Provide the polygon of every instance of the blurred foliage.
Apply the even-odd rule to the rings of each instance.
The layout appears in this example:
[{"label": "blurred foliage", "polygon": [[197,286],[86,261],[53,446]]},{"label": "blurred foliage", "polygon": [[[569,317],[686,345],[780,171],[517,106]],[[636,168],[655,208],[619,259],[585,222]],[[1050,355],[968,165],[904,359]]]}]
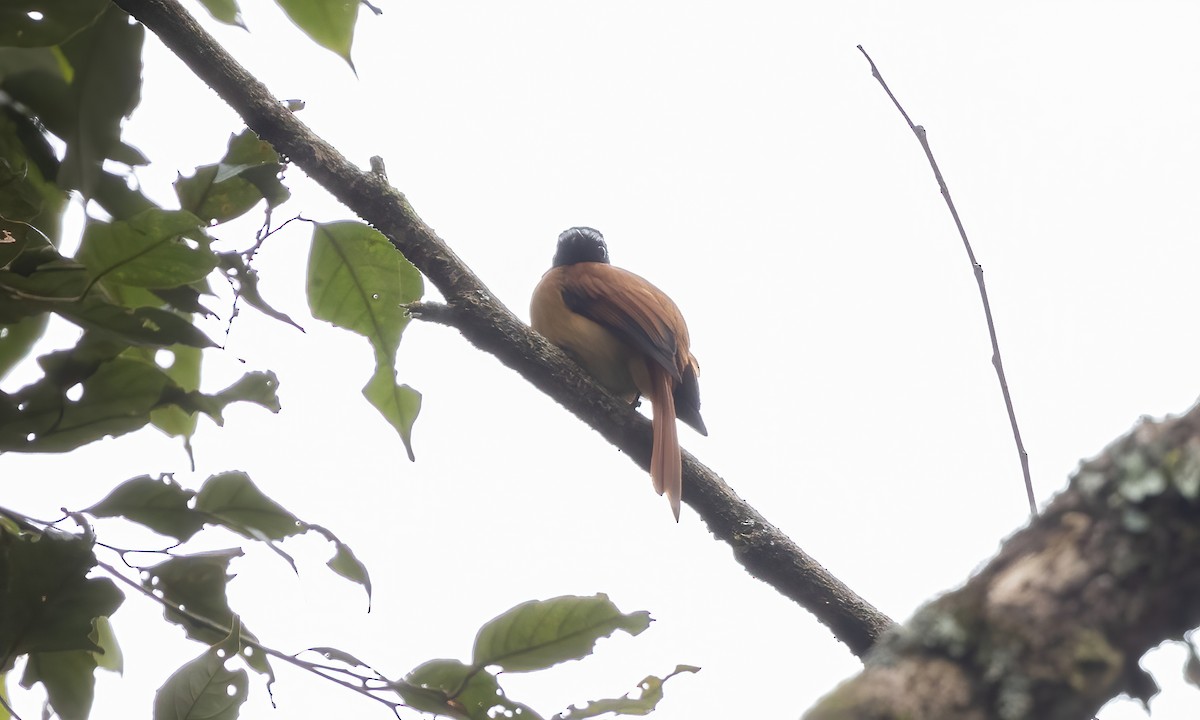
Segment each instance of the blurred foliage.
[{"label": "blurred foliage", "polygon": [[[144,28],[106,0],[7,0],[0,9],[0,379],[16,367],[33,370],[32,354],[54,315],[79,329],[75,344],[36,357],[37,378],[16,390],[0,393],[0,452],[63,452],[151,425],[189,446],[201,415],[220,425],[227,405],[246,402],[279,413],[278,380],[270,371],[249,372],[225,389],[201,391],[206,350],[219,347],[197,322],[215,316],[213,282],[229,284],[236,299],[281,322],[302,328],[261,296],[252,259],[272,230],[271,213],[291,199],[283,180],[287,162],[249,129],[232,134],[225,155],[173,183],[178,207],[161,207],[142,193],[132,174],[151,160],[121,135],[124,122],[140,102]],[[159,602],[165,619],[207,648],[168,678],[154,698],[154,718],[236,718],[250,690],[249,668],[263,677],[269,691],[279,661],[318,673],[315,663],[262,646],[228,602],[227,588],[242,547],[199,551],[187,546],[198,535],[216,533],[263,545],[296,569],[284,542],[310,532],[333,546],[329,570],[372,593],[370,574],[350,547],[327,528],[302,520],[266,495],[241,471],[213,475],[196,491],[181,487],[170,475],[130,478],[89,507],[46,522],[0,507],[0,719],[9,717],[7,676],[23,660],[20,686],[45,691],[44,717],[87,718],[93,705],[96,669],[121,672],[124,658],[108,619],[131,591]],[[458,718],[541,717],[527,705],[508,699],[498,672],[531,672],[590,655],[597,640],[620,630],[636,636],[650,625],[648,613],[621,613],[606,596],[526,602],[481,627],[470,662],[433,659],[394,682],[344,649],[314,648],[325,670],[387,706]],[[396,378],[397,351],[408,318],[404,306],[423,297],[422,276],[379,232],[358,222],[314,223],[306,284],[312,316],[367,337],[377,364],[362,393],[394,427],[412,459],[411,437],[422,396]],[[281,10],[311,38],[349,62],[358,0],[276,0]],[[96,541],[94,522],[129,522],[170,539],[157,562],[143,567],[126,563],[127,552]],[[591,717],[600,713],[645,714],[658,704],[664,679],[693,668],[682,666],[662,679],[650,676],[639,685],[640,696],[594,701],[557,717]],[[245,28],[237,0],[199,0],[212,18]],[[254,238],[234,238],[224,224],[262,207],[265,219]],[[63,238],[63,217],[71,201],[82,202],[88,213],[80,238]],[[137,573],[132,579],[96,557],[97,549],[113,554]]]}]

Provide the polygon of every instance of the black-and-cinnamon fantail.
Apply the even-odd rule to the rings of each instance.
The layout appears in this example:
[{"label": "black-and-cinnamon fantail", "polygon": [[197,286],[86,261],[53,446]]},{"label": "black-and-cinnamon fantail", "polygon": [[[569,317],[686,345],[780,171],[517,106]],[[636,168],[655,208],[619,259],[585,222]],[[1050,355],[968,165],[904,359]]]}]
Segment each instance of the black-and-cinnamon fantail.
[{"label": "black-and-cinnamon fantail", "polygon": [[691,352],[687,324],[675,303],[663,292],[640,276],[611,265],[606,244],[600,231],[586,227],[573,227],[560,234],[552,268],[543,276],[531,299],[532,327],[571,356],[601,384],[618,396],[634,403],[639,395],[649,399],[653,407],[653,441],[651,476],[657,493],[666,494],[677,521],[679,517],[682,488],[680,448],[675,420],[679,418],[704,435],[708,433],[701,418],[697,376],[700,368]]}]

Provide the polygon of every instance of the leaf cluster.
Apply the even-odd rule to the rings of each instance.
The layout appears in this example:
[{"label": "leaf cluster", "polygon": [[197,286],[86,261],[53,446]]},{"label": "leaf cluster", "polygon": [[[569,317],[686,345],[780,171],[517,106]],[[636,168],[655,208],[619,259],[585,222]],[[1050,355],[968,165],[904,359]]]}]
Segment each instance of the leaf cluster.
[{"label": "leaf cluster", "polygon": [[[139,190],[134,171],[151,160],[122,136],[122,125],[139,103],[144,29],[108,0],[13,0],[0,7],[0,380],[32,353],[54,315],[79,329],[75,345],[36,358],[40,376],[17,390],[0,393],[0,452],[62,452],[150,425],[182,440],[189,453],[200,414],[220,425],[230,403],[245,402],[279,412],[278,379],[269,371],[249,372],[221,391],[201,391],[204,350],[218,347],[205,327],[225,283],[232,289],[231,323],[239,301],[299,330],[302,326],[262,298],[252,258],[274,229],[271,214],[291,198],[284,181],[288,161],[248,129],[231,134],[225,155],[174,181],[175,205],[159,206]],[[236,718],[249,692],[249,669],[264,677],[269,691],[280,660],[364,693],[388,706],[459,718],[542,717],[527,705],[506,697],[499,673],[536,671],[591,654],[597,640],[620,630],[637,636],[651,623],[647,612],[621,613],[606,596],[564,597],[521,604],[481,627],[470,662],[442,658],[425,663],[394,681],[342,649],[316,648],[321,664],[263,645],[229,604],[227,590],[241,547],[195,553],[182,548],[198,534],[216,529],[262,544],[297,569],[283,542],[302,533],[315,533],[333,544],[329,569],[373,593],[369,572],[348,545],[325,527],[299,519],[261,491],[244,472],[224,472],[208,478],[197,491],[181,487],[171,475],[133,477],[91,506],[49,524],[0,507],[0,718],[9,717],[4,678],[24,660],[20,685],[45,689],[45,717],[88,718],[98,667],[120,673],[123,658],[109,619],[125,599],[119,583],[160,603],[165,620],[208,647],[164,682],[154,701],[154,718]],[[376,364],[362,394],[393,426],[413,459],[412,434],[422,396],[396,377],[397,352],[411,304],[425,293],[421,275],[380,232],[359,222],[314,223],[306,281],[311,315],[368,338]],[[277,0],[277,5],[308,36],[348,62],[359,3],[340,0]],[[132,566],[127,551],[100,543],[91,528],[95,519],[120,519],[174,539],[153,565]],[[663,678],[647,677],[634,695],[595,701],[554,716],[576,720],[608,713],[645,715],[657,706],[665,679],[696,668],[681,666]],[[73,197],[82,200],[88,215],[78,244],[62,235],[63,216]],[[252,241],[238,242],[227,224],[262,207],[264,222]],[[199,0],[219,22],[245,27],[237,0]],[[105,548],[138,573],[134,580],[96,556]],[[63,530],[69,520],[83,530]]]},{"label": "leaf cluster", "polygon": [[[55,524],[43,527],[13,511],[0,509],[0,670],[0,675],[12,669],[18,657],[28,658],[21,682],[27,688],[38,682],[46,688],[48,706],[62,718],[86,718],[92,702],[96,667],[120,671],[120,653],[107,620],[125,598],[111,578],[90,577],[96,569],[112,570],[96,558],[91,519],[120,518],[175,539],[175,544],[158,552],[166,559],[139,569],[139,581],[112,575],[157,600],[164,609],[164,619],[183,628],[188,637],[211,646],[204,657],[234,641],[245,665],[273,681],[274,675],[266,654],[252,650],[258,641],[233,612],[227,597],[231,561],[244,554],[241,548],[185,553],[178,548],[207,527],[223,528],[251,541],[263,542],[296,569],[295,560],[278,545],[282,540],[310,531],[327,538],[336,547],[334,556],[327,564],[334,572],[362,586],[371,595],[370,575],[351,549],[327,528],[304,522],[261,491],[244,472],[226,472],[210,477],[197,492],[182,488],[171,476],[138,476],[119,485],[102,500],[67,517],[83,525],[84,533],[61,532]],[[184,695],[176,685],[191,685],[204,662],[199,660],[183,668],[160,691],[178,708]],[[188,712],[195,712],[212,698],[196,697]],[[223,685],[220,693],[227,702],[230,696]],[[168,713],[157,717],[195,717]]]},{"label": "leaf cluster", "polygon": [[[14,392],[0,393],[0,451],[63,452],[104,437],[124,434],[150,424],[187,441],[195,430],[199,412],[221,424],[223,410],[231,402],[250,402],[277,412],[276,379],[271,373],[250,373],[219,393],[200,392],[201,350],[217,346],[194,320],[215,315],[203,298],[214,296],[211,280],[224,274],[249,304],[280,318],[256,293],[256,278],[238,251],[218,251],[212,229],[264,202],[270,210],[289,198],[280,178],[284,165],[272,148],[247,131],[233,137],[223,160],[175,183],[179,208],[160,208],[132,185],[128,173],[149,160],[121,138],[121,125],[140,99],[143,28],[107,2],[63,2],[7,4],[0,12],[0,215],[0,378],[21,361],[41,338],[53,314],[81,330],[76,346],[39,357],[41,377]],[[61,220],[71,193],[78,193],[91,210],[76,252],[65,254]]]},{"label": "leaf cluster", "polygon": [[[43,376],[15,392],[0,393],[0,451],[59,452],[151,425],[189,444],[201,413],[221,425],[223,409],[232,402],[250,402],[278,412],[277,380],[272,373],[251,373],[217,393],[200,392],[203,350],[217,345],[196,321],[217,316],[210,307],[214,281],[231,286],[235,298],[284,323],[301,326],[263,300],[251,258],[270,233],[271,212],[291,197],[282,181],[287,165],[274,149],[247,129],[231,136],[225,156],[174,182],[178,208],[159,207],[134,186],[131,172],[150,160],[121,137],[121,126],[140,99],[143,28],[109,2],[71,1],[8,4],[0,10],[0,379],[25,357],[43,335],[52,314],[77,326],[82,334],[74,347],[38,358]],[[396,350],[407,319],[402,306],[424,294],[420,275],[379,233],[359,223],[315,224],[308,278],[313,315],[369,337],[378,363],[363,393],[397,431],[412,458],[411,429],[420,408],[420,394],[395,379]],[[357,3],[290,0],[279,4],[301,26],[347,58]],[[221,249],[221,226],[261,206],[266,210],[263,227],[248,250]],[[63,253],[62,217],[72,192],[88,202],[89,214],[77,252]],[[220,21],[241,22],[233,1],[205,4]]]}]

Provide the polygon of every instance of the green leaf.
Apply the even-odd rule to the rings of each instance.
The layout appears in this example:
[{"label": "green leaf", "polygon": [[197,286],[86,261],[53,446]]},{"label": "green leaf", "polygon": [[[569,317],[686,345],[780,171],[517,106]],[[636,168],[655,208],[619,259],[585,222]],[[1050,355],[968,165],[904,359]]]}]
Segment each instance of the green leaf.
[{"label": "green leaf", "polygon": [[404,444],[410,461],[415,461],[411,437],[412,429],[421,407],[422,395],[407,385],[397,384],[395,370],[380,363],[368,383],[363,389],[363,395],[387,420],[399,434]]},{"label": "green leaf", "polygon": [[117,641],[108,617],[100,616],[95,619],[92,638],[102,651],[92,653],[96,661],[97,667],[123,675],[123,654]]},{"label": "green leaf", "polygon": [[[6,0],[0,8],[0,46],[31,47],[58,45],[69,39],[72,35],[93,22],[109,6],[107,0]],[[29,16],[31,12],[41,13],[41,18],[36,20]]]},{"label": "green leaf", "polygon": [[169,306],[184,314],[196,313],[204,317],[216,317],[215,313],[199,301],[202,294],[212,294],[206,280],[188,285],[183,285],[173,288],[155,289],[150,292],[159,300],[163,301]]},{"label": "green leaf", "polygon": [[514,717],[519,710],[520,717],[540,720],[540,716],[529,707],[509,700],[500,687],[497,678],[485,670],[470,667],[456,660],[441,659],[427,662],[412,671],[405,679],[405,684],[397,685],[397,690],[406,703],[418,710],[474,720],[491,720],[496,717]]},{"label": "green leaf", "polygon": [[[281,159],[274,147],[262,139],[253,131],[247,128],[240,133],[230,136],[226,154],[222,160],[216,180],[221,182],[241,174],[248,170],[265,166],[277,173],[281,168]],[[282,192],[287,193],[285,187]]]},{"label": "green leaf", "polygon": [[154,720],[236,720],[241,706],[248,696],[248,675],[243,669],[231,670],[226,668],[226,660],[241,651],[240,638],[236,627],[231,636],[219,645],[213,647],[175,672],[156,693],[153,714]]},{"label": "green leaf", "polygon": [[372,593],[372,586],[368,570],[364,564],[359,561],[349,546],[344,543],[331,531],[319,525],[309,524],[309,529],[318,532],[335,545],[336,549],[335,555],[326,565],[339,575],[363,586],[368,596],[368,612]]},{"label": "green leaf", "polygon": [[219,265],[234,287],[235,292],[251,306],[271,317],[286,323],[304,332],[303,328],[293,321],[287,314],[277,311],[264,300],[258,290],[258,273],[248,265],[244,256],[239,252],[218,253]]},{"label": "green leaf", "polygon": [[128,15],[111,4],[97,21],[62,45],[62,53],[73,70],[70,86],[70,96],[75,114],[71,132],[64,136],[66,151],[57,180],[62,187],[80,190],[85,198],[91,198],[102,170],[102,161],[120,146],[121,123],[138,104],[141,85],[141,58],[145,29],[140,23],[131,23]]},{"label": "green leaf", "polygon": [[97,517],[122,517],[147,527],[161,534],[172,537],[182,542],[190,538],[202,529],[206,515],[187,506],[196,493],[184,489],[170,475],[163,475],[156,479],[146,475],[131,479],[118,486],[102,500],[83,511]]},{"label": "green leaf", "polygon": [[157,405],[169,381],[165,375],[155,367],[139,361],[122,358],[117,358],[103,364],[82,383],[83,393],[77,402],[66,401],[59,389],[51,385],[35,387],[23,397],[25,407],[14,414],[0,407],[0,450],[63,452],[108,435],[117,436],[137,429],[148,423],[150,410]]},{"label": "green leaf", "polygon": [[39,306],[53,311],[86,330],[92,330],[134,345],[146,345],[162,347],[180,344],[201,348],[216,347],[215,343],[189,321],[172,312],[153,307],[127,308],[105,302],[91,295],[77,303],[49,303]]},{"label": "green leaf", "polygon": [[307,294],[313,316],[367,337],[378,354],[394,361],[401,335],[409,320],[403,306],[420,298],[423,293],[423,282],[419,273],[379,232],[357,221],[315,225],[308,267]]},{"label": "green leaf", "polygon": [[354,69],[350,55],[354,29],[360,0],[276,0],[277,4],[281,7],[292,21],[315,42],[339,55]]},{"label": "green leaf", "polygon": [[[142,582],[148,590],[161,592],[163,599],[186,608],[190,612],[227,628],[231,626],[234,615],[228,604],[225,587],[233,576],[228,571],[230,561],[245,554],[239,547],[223,550],[174,556],[163,562],[148,568]],[[170,607],[164,609],[164,617],[169,621],[182,626],[190,638],[212,643],[224,638],[225,634],[194,623]]]},{"label": "green leaf", "polygon": [[100,649],[92,637],[94,618],[108,616],[122,603],[123,596],[111,580],[104,578],[88,578],[87,574],[96,564],[90,540],[67,535],[13,535],[6,532],[0,534],[0,672],[9,672],[16,657],[27,653],[75,650],[95,651]]},{"label": "green leaf", "polygon": [[337,574],[363,586],[370,600],[372,592],[372,587],[368,571],[365,565],[359,561],[351,549],[343,543],[337,542],[335,556],[326,564]]},{"label": "green leaf", "polygon": [[352,667],[359,667],[370,668],[371,666],[349,653],[336,648],[326,646],[308,648],[309,651],[318,653],[328,660],[340,662]]},{"label": "green leaf", "polygon": [[11,369],[24,359],[37,341],[42,337],[48,322],[48,314],[43,314],[27,317],[10,324],[0,325],[0,379],[4,378]]},{"label": "green leaf", "polygon": [[[229,572],[229,562],[245,553],[239,548],[230,549],[176,556],[147,569],[141,584],[148,590],[160,592],[165,601],[185,608],[188,614],[199,616],[227,630],[221,631],[197,623],[184,614],[169,607],[164,608],[164,618],[182,627],[189,638],[211,644],[219,642],[228,637],[228,629],[237,625],[243,638],[255,641],[255,636],[238,619],[229,606],[226,591],[228,581],[234,577]],[[242,657],[252,669],[267,676],[273,682],[274,676],[266,655],[260,651],[248,655],[243,647]]]},{"label": "green leaf", "polygon": [[279,382],[273,371],[246,373],[243,377],[227,388],[215,394],[209,395],[197,392],[191,392],[181,396],[169,396],[170,400],[188,412],[203,412],[210,416],[218,425],[223,425],[223,410],[233,402],[248,402],[259,405],[274,413],[278,413],[281,408],[277,393]]},{"label": "green leaf", "polygon": [[[231,402],[251,402],[278,413],[277,380],[272,373],[251,372],[224,390],[212,395],[181,389],[170,376],[151,361],[140,359],[141,352],[133,352],[96,334],[87,334],[73,350],[52,353],[39,359],[46,373],[44,378],[10,395],[0,394],[0,450],[59,452],[69,450],[108,435],[116,436],[136,430],[159,416],[156,411],[169,407],[179,410],[177,417],[188,417],[197,412],[207,413],[218,423],[223,422],[222,412]],[[65,393],[76,384],[81,384],[82,394],[75,400],[69,400]]]},{"label": "green leaf", "polygon": [[[177,344],[165,350],[171,353],[173,357],[171,364],[161,370],[175,383],[179,389],[189,392],[197,392],[199,387],[202,355],[199,349]],[[189,438],[194,434],[198,421],[197,415],[175,404],[153,408],[150,416],[151,422],[169,436]],[[155,362],[155,355],[163,350],[152,352],[145,348],[136,350],[151,355],[147,361]]]},{"label": "green leaf", "polygon": [[[0,49],[0,87],[16,101],[28,107],[41,126],[59,138],[65,138],[74,132],[79,122],[76,110],[76,102],[69,83],[74,72],[59,47],[20,50]],[[57,160],[58,153],[52,150],[49,155],[50,167],[43,169],[46,177],[56,176],[60,165]]]},{"label": "green leaf", "polygon": [[[176,556],[148,569],[142,583],[148,590],[161,592],[163,599],[185,608],[188,613],[197,615],[225,628],[233,628],[236,622],[242,637],[254,640],[255,636],[239,622],[228,604],[226,589],[228,582],[234,576],[229,573],[229,564],[231,560],[244,554],[238,547],[224,550]],[[182,627],[189,638],[212,644],[225,640],[230,635],[196,623],[183,614],[167,606],[164,610],[165,619]],[[256,671],[266,675],[273,681],[274,677],[266,655],[260,652],[247,655],[243,646],[240,652],[246,663]]]},{"label": "green leaf", "polygon": [[[38,358],[37,363],[45,373],[44,382],[49,383],[63,393],[75,384],[90,378],[103,363],[114,359],[127,347],[123,344],[106,339],[97,334],[84,334],[73,348],[49,353]],[[26,393],[25,388],[18,394],[23,397]]]},{"label": "green leaf", "polygon": [[29,688],[40,681],[46,691],[49,705],[62,720],[87,720],[94,698],[96,658],[93,653],[83,650],[30,653],[21,682],[22,687]]},{"label": "green leaf", "polygon": [[[26,275],[0,270],[0,318],[9,323],[16,322],[20,317],[6,317],[6,310],[13,309],[30,316],[41,313],[54,312],[77,325],[124,341],[128,344],[161,346],[183,344],[195,347],[210,347],[216,345],[189,321],[177,314],[155,307],[127,307],[109,302],[100,291],[91,291],[83,295],[89,284],[89,274],[82,265],[63,259],[40,263]],[[18,258],[18,262],[26,262],[27,253]]]},{"label": "green leaf", "polygon": [[242,19],[239,7],[236,0],[200,0],[200,1],[213,18],[223,23],[240,27],[244,29],[246,27]]},{"label": "green leaf", "polygon": [[644,631],[652,621],[648,613],[643,611],[627,614],[621,613],[605,594],[598,594],[591,597],[565,596],[543,601],[530,601],[517,606],[483,626],[477,636],[473,653],[473,664],[479,667],[496,665],[509,672],[523,672],[543,669],[568,660],[581,659],[591,653],[597,640],[610,635],[618,629],[636,635]]},{"label": "green leaf", "polygon": [[75,650],[30,653],[21,682],[23,687],[29,688],[40,681],[46,691],[49,705],[62,720],[84,720],[88,718],[94,697],[94,671],[98,667],[121,673],[123,660],[107,617],[100,616],[94,619],[94,627],[90,636],[101,651]]},{"label": "green leaf", "polygon": [[174,186],[182,207],[210,223],[226,222],[247,212],[265,199],[270,209],[284,203],[290,196],[290,192],[280,181],[278,176],[282,169],[280,158],[272,146],[259,138],[253,131],[248,129],[231,137],[226,155],[219,164],[199,166],[191,178],[179,177]]},{"label": "green leaf", "polygon": [[131,167],[150,165],[150,161],[141,150],[122,141],[115,146],[111,148],[108,154],[108,158]]},{"label": "green leaf", "polygon": [[[46,180],[45,172],[56,172],[57,162],[40,129],[30,119],[10,111],[0,113],[0,268],[9,268],[19,254],[29,247],[37,248],[58,242],[62,214],[66,206],[67,194],[52,182]],[[51,166],[43,169],[44,164]]]},{"label": "green leaf", "polygon": [[[7,220],[29,221],[38,215],[42,206],[41,194],[29,177],[29,163],[27,157],[8,151],[0,159],[0,216]],[[2,264],[7,265],[11,258],[6,258]]]},{"label": "green leaf", "polygon": [[172,288],[202,280],[217,266],[217,258],[207,247],[189,247],[181,238],[203,225],[201,219],[188,212],[151,209],[137,214],[128,221],[108,223],[92,220],[86,226],[78,258],[94,277],[142,288]]},{"label": "green leaf", "polygon": [[95,330],[134,345],[165,347],[180,344],[198,348],[217,347],[215,343],[189,321],[176,313],[152,307],[125,308],[107,303],[95,301],[90,297],[79,304],[64,306],[54,306],[54,310],[67,319],[87,330]]},{"label": "green leaf", "polygon": [[356,222],[316,224],[309,261],[307,291],[313,316],[368,337],[375,351],[376,370],[363,392],[369,401],[380,410],[401,436],[411,460],[411,432],[420,404],[420,395],[408,387],[397,384],[395,376],[396,353],[402,333],[409,320],[403,306],[420,298],[423,293],[423,282],[419,273],[378,231]]},{"label": "green leaf", "polygon": [[[10,293],[25,301],[36,301],[57,302],[64,305],[78,300],[87,286],[88,280],[87,270],[81,265],[67,259],[56,259],[41,263],[27,273],[15,269],[11,271],[0,270],[0,289]],[[35,253],[25,252],[17,259],[17,263],[34,262]],[[57,256],[57,252],[52,250],[40,253],[44,256],[52,252]]]},{"label": "green leaf", "polygon": [[250,402],[261,406],[277,414],[282,409],[277,393],[279,382],[277,376],[271,371],[247,373],[232,385],[213,396],[226,405],[235,401]]},{"label": "green leaf", "polygon": [[306,529],[300,520],[258,489],[244,472],[226,472],[209,478],[202,487],[196,500],[196,508],[235,532],[252,539],[265,540],[278,540],[301,533]]},{"label": "green leaf", "polygon": [[130,188],[125,178],[106,171],[99,177],[94,199],[109,215],[118,220],[127,220],[144,211],[151,209],[158,209],[156,205],[137,189]]},{"label": "green leaf", "polygon": [[0,700],[5,701],[0,704],[0,720],[11,720],[12,716],[6,709],[11,706],[10,696],[7,687],[7,674],[0,672]]},{"label": "green leaf", "polygon": [[617,715],[644,716],[654,711],[663,697],[662,685],[669,679],[683,673],[697,673],[701,668],[687,665],[678,665],[674,671],[662,678],[647,676],[638,684],[639,696],[634,698],[631,693],[617,698],[592,701],[582,708],[573,706],[563,713],[555,716],[555,720],[583,720],[610,713]]}]

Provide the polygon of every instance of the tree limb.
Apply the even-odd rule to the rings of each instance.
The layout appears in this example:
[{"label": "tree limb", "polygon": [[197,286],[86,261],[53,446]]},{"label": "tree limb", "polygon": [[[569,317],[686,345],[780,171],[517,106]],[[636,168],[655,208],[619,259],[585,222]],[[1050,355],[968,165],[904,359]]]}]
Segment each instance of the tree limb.
[{"label": "tree limb", "polygon": [[1146,702],[1158,689],[1137,663],[1149,649],[1200,624],[1200,404],[1178,418],[1144,423],[1077,470],[1068,489],[1057,497],[1030,526],[1007,541],[998,555],[962,588],[923,607],[908,624],[886,634],[868,657],[864,671],[826,697],[805,717],[809,720],[920,718],[1004,719],[1011,718],[1086,718],[1121,691]]},{"label": "tree limb", "polygon": [[[595,383],[561,352],[519,320],[418,216],[402,194],[390,186],[380,173],[361,171],[308,129],[200,27],[175,0],[113,0],[148,28],[244,119],[248,126],[360,217],[380,230],[443,294],[451,311],[438,316],[455,327],[474,345],[491,354],[586,422],[643,468],[648,468],[651,454],[650,422]],[[683,463],[685,499],[718,538],[730,544],[738,561],[751,573],[810,611],[856,654],[861,656],[893,622],[837,579],[738,496],[717,475],[685,451]]]}]

